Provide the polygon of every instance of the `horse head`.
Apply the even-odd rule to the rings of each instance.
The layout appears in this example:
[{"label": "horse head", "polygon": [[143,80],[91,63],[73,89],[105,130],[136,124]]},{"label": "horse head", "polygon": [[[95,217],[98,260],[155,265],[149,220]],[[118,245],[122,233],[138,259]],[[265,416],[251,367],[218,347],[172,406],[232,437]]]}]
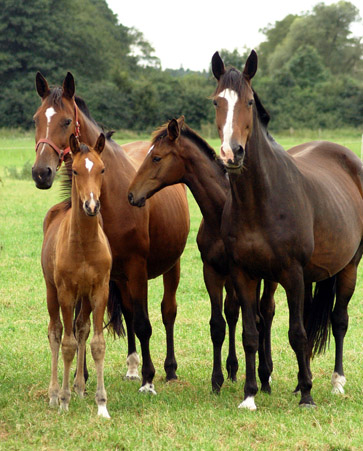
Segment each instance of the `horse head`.
[{"label": "horse head", "polygon": [[105,171],[105,167],[101,158],[101,154],[105,145],[105,135],[101,133],[94,147],[90,148],[84,144],[80,144],[73,133],[70,138],[70,147],[73,159],[72,168],[72,185],[76,190],[79,199],[83,207],[84,212],[89,216],[94,216],[98,214],[100,210],[100,198],[103,175]]},{"label": "horse head", "polygon": [[128,198],[131,205],[141,207],[145,205],[146,199],[164,187],[180,182],[185,170],[183,161],[180,155],[179,147],[180,135],[184,122],[183,116],[178,119],[172,119],[167,125],[160,128],[154,135],[151,146],[145,159],[129,188]]},{"label": "horse head", "polygon": [[244,69],[242,73],[233,67],[226,69],[223,61],[217,51],[213,56],[212,61],[212,70],[218,84],[212,99],[216,109],[216,121],[221,142],[221,157],[224,163],[232,169],[242,167],[247,143],[251,135],[253,127],[253,116],[254,94],[251,85],[251,81],[257,70],[257,55],[253,49],[246,62]]},{"label": "horse head", "polygon": [[35,125],[36,157],[34,165],[32,169],[32,176],[38,189],[48,189],[52,186],[56,172],[65,158],[69,158],[69,142],[70,136],[73,132],[77,138],[80,136],[78,119],[77,114],[77,107],[75,101],[75,86],[74,79],[70,71],[65,78],[62,87],[50,88],[46,79],[39,71],[36,76],[36,88],[38,93],[42,100],[40,106],[34,116]]}]

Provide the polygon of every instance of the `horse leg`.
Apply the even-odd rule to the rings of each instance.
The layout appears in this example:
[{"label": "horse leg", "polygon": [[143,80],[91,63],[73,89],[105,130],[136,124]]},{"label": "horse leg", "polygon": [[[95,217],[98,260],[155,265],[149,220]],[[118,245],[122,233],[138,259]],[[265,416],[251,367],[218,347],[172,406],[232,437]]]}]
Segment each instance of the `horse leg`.
[{"label": "horse leg", "polygon": [[136,348],[135,334],[133,320],[133,307],[128,286],[125,281],[117,281],[116,283],[119,290],[121,294],[122,304],[122,311],[125,321],[127,333],[128,351],[126,363],[127,363],[127,372],[125,378],[128,380],[141,380],[138,372],[138,368],[140,361]]},{"label": "horse leg", "polygon": [[331,392],[337,394],[341,393],[344,394],[344,386],[346,382],[343,369],[343,345],[344,339],[348,326],[349,317],[348,316],[348,304],[354,292],[357,275],[357,267],[362,254],[362,249],[360,249],[350,264],[345,267],[337,276],[336,295],[336,302],[331,316],[332,330],[335,340],[336,349],[335,350],[335,366],[331,381],[333,388]]},{"label": "horse leg", "polygon": [[252,410],[257,410],[254,399],[258,390],[256,378],[256,355],[259,345],[259,333],[257,329],[256,319],[258,311],[258,302],[256,294],[259,281],[250,279],[244,271],[232,264],[231,273],[236,293],[242,309],[242,322],[243,326],[242,339],[245,354],[246,368],[246,379],[244,389],[244,401],[237,407]]},{"label": "horse leg", "polygon": [[[74,333],[76,336],[76,322],[79,314],[81,310],[82,302],[82,300],[79,300],[76,304],[74,316],[74,325],[73,327]],[[84,367],[83,371],[85,382],[87,382],[89,376],[87,367],[86,358],[86,350],[85,348],[84,355],[82,358],[83,363],[84,361]],[[77,376],[77,369],[73,377],[76,378]],[[77,360],[78,362],[78,357],[79,349],[77,349]]]},{"label": "horse leg", "polygon": [[147,272],[146,259],[140,257],[136,257],[128,264],[128,279],[129,287],[133,308],[133,312],[134,330],[140,342],[142,355],[142,385],[139,391],[144,392],[148,392],[156,394],[153,383],[153,379],[155,374],[155,369],[151,359],[149,345],[152,329],[148,316],[147,295],[147,287],[148,281]]},{"label": "horse leg", "polygon": [[47,305],[50,318],[48,329],[48,338],[52,356],[51,359],[51,377],[48,391],[49,397],[49,403],[51,407],[57,407],[58,405],[59,386],[58,379],[58,366],[59,350],[62,337],[62,333],[63,327],[60,318],[59,306],[56,288],[52,285],[46,282],[47,288]]},{"label": "horse leg", "polygon": [[167,355],[164,363],[164,367],[166,374],[166,380],[178,379],[176,374],[177,364],[174,349],[174,327],[177,311],[176,292],[180,279],[180,258],[176,263],[168,272],[163,275],[164,290],[164,294],[161,305],[161,309],[163,321],[165,327],[166,333]]},{"label": "horse leg", "polygon": [[277,288],[277,283],[265,280],[264,281],[264,288],[260,303],[260,310],[263,320],[264,329],[262,333],[263,337],[262,336],[263,356],[264,359],[261,363],[261,355],[259,361],[259,375],[261,382],[261,391],[269,393],[271,392],[270,383],[271,374],[273,370],[273,365],[271,351],[271,329],[275,311],[275,305],[274,294]]},{"label": "horse leg", "polygon": [[233,284],[230,278],[227,278],[225,285],[226,291],[226,295],[224,303],[224,311],[228,326],[229,332],[229,349],[227,358],[226,363],[226,367],[228,375],[228,379],[232,380],[235,383],[237,379],[236,375],[238,370],[238,361],[236,353],[236,344],[235,339],[236,329],[236,325],[238,321],[240,305],[234,291]]},{"label": "horse leg", "polygon": [[73,386],[76,392],[81,398],[84,396],[85,386],[86,379],[84,374],[85,364],[86,346],[86,342],[88,338],[90,330],[90,320],[89,318],[91,310],[90,304],[88,299],[83,298],[81,304],[77,317],[75,327],[75,334],[78,345],[77,352],[77,366],[76,375]]},{"label": "horse leg", "polygon": [[289,310],[289,338],[290,344],[296,355],[299,369],[298,376],[298,384],[301,394],[300,406],[316,406],[311,396],[312,378],[310,368],[310,359],[308,341],[306,331],[304,325],[304,309],[305,287],[302,268],[298,266],[294,269],[292,266],[281,282],[286,292]]},{"label": "horse leg", "polygon": [[211,381],[212,383],[212,390],[218,394],[222,385],[223,385],[224,379],[222,371],[221,358],[221,351],[225,336],[225,321],[222,314],[223,294],[223,289],[225,281],[225,278],[216,273],[210,265],[204,263],[203,270],[205,284],[210,298],[211,306],[210,332],[213,345],[213,368]]},{"label": "horse leg", "polygon": [[104,368],[105,346],[105,341],[103,333],[103,320],[108,298],[108,282],[107,280],[103,287],[98,290],[94,294],[91,301],[92,305],[94,329],[94,334],[90,344],[92,356],[94,360],[97,374],[97,386],[95,399],[98,407],[98,415],[106,418],[110,418],[107,408],[107,394],[104,385]]},{"label": "horse leg", "polygon": [[[60,395],[60,408],[66,411],[68,410],[71,395],[70,388],[70,374],[71,364],[74,358],[77,348],[77,342],[74,336],[73,330],[72,319],[74,308],[73,304],[71,301],[71,297],[61,296],[60,294],[59,298],[62,299],[61,306],[64,328],[64,335],[62,343],[62,353],[64,365],[63,383]],[[64,301],[68,298],[68,302]]]}]

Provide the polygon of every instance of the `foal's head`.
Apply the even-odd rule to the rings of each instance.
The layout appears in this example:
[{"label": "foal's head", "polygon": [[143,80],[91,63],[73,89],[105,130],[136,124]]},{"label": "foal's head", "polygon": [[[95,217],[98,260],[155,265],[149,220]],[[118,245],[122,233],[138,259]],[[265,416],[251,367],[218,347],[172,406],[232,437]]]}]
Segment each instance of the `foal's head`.
[{"label": "foal's head", "polygon": [[101,158],[101,154],[105,145],[105,136],[101,133],[94,147],[90,148],[84,144],[79,144],[73,133],[70,138],[70,147],[73,159],[72,168],[72,184],[75,188],[84,211],[89,216],[94,216],[98,214],[100,210],[100,200],[99,200],[105,167]]},{"label": "foal's head", "polygon": [[65,78],[62,87],[50,88],[46,79],[39,71],[36,76],[36,87],[38,95],[41,97],[42,101],[40,106],[34,115],[35,126],[36,152],[36,159],[32,171],[32,176],[38,189],[47,189],[51,187],[55,176],[56,171],[69,151],[69,142],[70,136],[73,132],[78,138],[79,132],[79,124],[77,124],[77,109],[75,101],[75,85],[73,76],[69,71]]},{"label": "foal's head", "polygon": [[184,122],[184,117],[181,117],[177,120],[173,118],[167,125],[160,128],[154,135],[150,149],[144,161],[129,188],[129,193],[128,197],[131,205],[141,207],[145,205],[145,200],[164,187],[180,182],[180,180],[184,174],[185,170],[184,162],[180,155],[180,138],[181,132]]},{"label": "foal's head", "polygon": [[221,157],[225,164],[230,167],[242,165],[247,142],[252,132],[253,120],[254,93],[251,86],[251,80],[255,75],[257,68],[257,54],[253,49],[246,62],[244,69],[242,73],[233,67],[226,70],[224,63],[217,51],[213,56],[212,61],[212,70],[214,75],[218,82],[216,90],[213,97],[213,102],[216,108],[216,121],[221,142]]}]

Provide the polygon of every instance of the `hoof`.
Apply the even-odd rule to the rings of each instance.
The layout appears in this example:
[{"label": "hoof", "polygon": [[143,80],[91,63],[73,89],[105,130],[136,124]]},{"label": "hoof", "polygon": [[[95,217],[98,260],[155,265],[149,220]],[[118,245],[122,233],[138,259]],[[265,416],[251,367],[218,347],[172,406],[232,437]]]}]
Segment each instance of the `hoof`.
[{"label": "hoof", "polygon": [[343,394],[345,393],[344,388],[345,382],[346,384],[346,380],[345,376],[339,374],[335,372],[335,374],[334,372],[331,379],[332,387],[333,385],[332,392],[334,394]]},{"label": "hoof", "polygon": [[255,404],[254,397],[252,396],[249,397],[247,397],[238,407],[238,408],[245,409],[252,411],[258,410]]},{"label": "hoof", "polygon": [[271,394],[271,388],[269,383],[267,382],[268,383],[263,383],[261,386],[261,391],[268,394]]},{"label": "hoof", "polygon": [[108,412],[106,405],[98,405],[98,416],[109,419],[111,418]]},{"label": "hoof", "polygon": [[141,379],[139,375],[137,374],[129,374],[129,371],[125,376],[125,380],[132,381],[136,381],[134,380],[140,381]]},{"label": "hoof", "polygon": [[313,408],[313,409],[317,408],[316,404],[313,402],[311,403],[301,403],[300,402],[299,407],[304,408]]},{"label": "hoof", "polygon": [[51,397],[49,401],[49,406],[52,408],[57,408],[59,405],[58,400],[58,396],[54,397]]},{"label": "hoof", "polygon": [[142,386],[139,390],[140,393],[150,393],[154,395],[155,395],[158,393],[155,391],[154,384],[150,383],[146,383],[146,384]]}]

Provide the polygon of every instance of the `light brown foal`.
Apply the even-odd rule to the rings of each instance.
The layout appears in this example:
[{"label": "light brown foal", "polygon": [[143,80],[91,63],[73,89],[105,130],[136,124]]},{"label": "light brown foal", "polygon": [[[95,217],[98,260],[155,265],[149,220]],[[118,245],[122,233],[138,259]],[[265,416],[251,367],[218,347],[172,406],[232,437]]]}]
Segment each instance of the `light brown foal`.
[{"label": "light brown foal", "polygon": [[[90,313],[93,312],[94,335],[90,343],[92,355],[96,366],[97,380],[96,402],[98,406],[98,415],[110,418],[106,405],[107,397],[104,385],[104,368],[105,342],[103,334],[103,324],[104,314],[108,299],[110,272],[112,260],[109,244],[101,226],[100,207],[99,199],[105,167],[100,155],[105,145],[105,137],[101,133],[93,149],[79,142],[72,134],[70,138],[70,146],[73,157],[72,172],[71,205],[66,206],[63,210],[49,210],[44,221],[44,238],[42,252],[42,265],[47,291],[47,302],[50,319],[48,330],[48,336],[52,354],[51,377],[49,388],[50,406],[59,406],[64,410],[68,410],[71,395],[70,388],[70,369],[78,345],[77,375],[74,383],[74,387],[79,396],[83,397],[85,388],[84,371],[84,350],[90,330]],[[64,364],[63,386],[59,388],[57,371],[59,350],[63,328],[60,317],[60,308],[62,313],[64,332],[62,343],[62,352]],[[72,319],[76,302],[82,299],[82,306],[76,322],[76,332],[74,336]]]}]

